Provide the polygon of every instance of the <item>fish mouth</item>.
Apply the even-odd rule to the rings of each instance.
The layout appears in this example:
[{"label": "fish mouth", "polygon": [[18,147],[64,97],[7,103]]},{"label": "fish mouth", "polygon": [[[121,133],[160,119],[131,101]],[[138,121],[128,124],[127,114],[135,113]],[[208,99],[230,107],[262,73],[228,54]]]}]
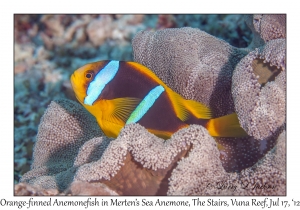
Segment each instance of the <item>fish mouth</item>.
[{"label": "fish mouth", "polygon": [[79,102],[83,105],[85,105],[84,103],[84,99],[86,96],[86,90],[84,90],[82,89],[82,85],[80,79],[80,77],[78,77],[78,74],[76,79],[76,75],[77,74],[73,73],[70,78],[71,85],[76,97],[78,101]]},{"label": "fish mouth", "polygon": [[71,76],[70,80],[72,88],[75,94],[75,96],[79,102],[81,102],[80,97],[79,97],[77,92],[76,89],[77,91],[76,81],[76,77],[74,73],[71,75]]},{"label": "fish mouth", "polygon": [[[71,84],[72,83],[76,80],[75,75],[76,74],[72,74],[70,80],[71,80]],[[72,84],[72,85],[73,85],[74,84]]]},{"label": "fish mouth", "polygon": [[72,74],[70,79],[72,87],[74,91],[75,93],[76,91],[75,90],[77,86],[76,85],[76,79],[75,74]]}]

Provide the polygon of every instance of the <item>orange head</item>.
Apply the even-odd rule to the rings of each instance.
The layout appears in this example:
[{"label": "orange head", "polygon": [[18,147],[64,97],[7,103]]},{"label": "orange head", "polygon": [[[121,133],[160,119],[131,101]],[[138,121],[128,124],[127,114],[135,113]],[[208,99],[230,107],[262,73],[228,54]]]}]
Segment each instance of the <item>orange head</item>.
[{"label": "orange head", "polygon": [[81,67],[74,71],[74,72],[71,76],[70,80],[72,85],[72,87],[79,102],[83,104],[84,100],[87,95],[87,90],[89,86],[89,85],[93,80],[95,76],[108,62],[109,61],[99,61],[101,62],[96,62],[87,64]]}]

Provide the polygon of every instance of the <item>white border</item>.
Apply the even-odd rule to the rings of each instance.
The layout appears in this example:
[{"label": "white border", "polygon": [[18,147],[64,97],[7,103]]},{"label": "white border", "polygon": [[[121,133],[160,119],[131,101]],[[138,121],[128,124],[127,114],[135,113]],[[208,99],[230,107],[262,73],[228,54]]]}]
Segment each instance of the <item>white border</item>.
[{"label": "white border", "polygon": [[[56,0],[48,1],[21,1],[11,0],[6,2],[2,1],[0,7],[1,45],[1,78],[0,86],[1,96],[1,106],[0,110],[1,122],[1,129],[0,164],[1,168],[0,195],[0,199],[4,198],[7,200],[29,200],[29,197],[13,197],[13,106],[13,14],[16,13],[210,13],[214,14],[223,13],[236,13],[240,14],[247,13],[287,13],[287,69],[290,69],[287,73],[287,146],[287,197],[280,197],[281,200],[287,200],[291,203],[293,198],[295,200],[300,200],[299,192],[300,188],[299,175],[300,171],[299,162],[299,130],[299,113],[300,107],[299,100],[299,88],[300,70],[298,65],[299,59],[299,55],[297,51],[299,48],[299,13],[297,5],[287,1],[256,0],[248,1],[224,1],[220,0],[216,1],[188,1],[163,1],[151,0],[143,2],[139,0],[131,1],[127,0],[101,1],[61,1]],[[60,200],[85,200],[87,197],[59,197]],[[136,197],[140,201],[144,198],[148,200],[156,200],[158,197]],[[233,197],[213,197],[213,199],[229,200]],[[250,201],[251,197],[237,197],[237,199]],[[177,199],[184,200],[188,200],[193,199],[188,197],[177,197]],[[39,197],[35,197],[34,200],[43,200],[49,198]],[[119,199],[126,199],[135,200],[135,197],[123,197]],[[160,197],[160,199],[168,200],[176,198]],[[179,208],[177,207],[161,207],[164,209]],[[200,197],[201,200],[206,200],[210,197]],[[263,200],[263,197],[254,197]],[[134,210],[141,207],[133,207]],[[98,197],[100,201],[103,198]],[[0,209],[5,209],[10,207],[2,208]],[[110,199],[106,197],[103,199]]]}]

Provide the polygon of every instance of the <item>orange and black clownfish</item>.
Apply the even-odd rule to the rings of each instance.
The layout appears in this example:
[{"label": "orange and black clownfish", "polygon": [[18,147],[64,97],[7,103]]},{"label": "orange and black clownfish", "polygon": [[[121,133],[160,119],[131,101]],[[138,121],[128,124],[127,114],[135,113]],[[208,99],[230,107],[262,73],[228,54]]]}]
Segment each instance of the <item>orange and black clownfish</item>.
[{"label": "orange and black clownfish", "polygon": [[220,137],[238,137],[247,136],[246,132],[241,128],[236,114],[235,113],[213,119],[211,111],[209,108],[202,104],[193,100],[186,100],[167,86],[148,68],[136,62],[112,61],[101,61],[87,64],[76,70],[71,77],[71,83],[76,96],[79,102],[96,118],[98,123],[106,136],[116,138],[125,124],[134,123],[138,123],[143,126],[150,132],[164,139],[170,138],[172,134],[182,128],[189,126],[189,124],[198,124],[204,126],[209,132],[211,136]]}]

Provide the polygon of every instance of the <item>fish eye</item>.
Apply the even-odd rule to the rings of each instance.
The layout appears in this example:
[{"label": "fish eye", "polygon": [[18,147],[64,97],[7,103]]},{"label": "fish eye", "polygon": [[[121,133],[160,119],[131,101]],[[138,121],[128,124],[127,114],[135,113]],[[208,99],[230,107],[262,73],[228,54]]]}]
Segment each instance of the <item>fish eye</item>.
[{"label": "fish eye", "polygon": [[92,71],[88,71],[85,73],[85,76],[87,79],[91,79],[93,76],[93,72]]}]

